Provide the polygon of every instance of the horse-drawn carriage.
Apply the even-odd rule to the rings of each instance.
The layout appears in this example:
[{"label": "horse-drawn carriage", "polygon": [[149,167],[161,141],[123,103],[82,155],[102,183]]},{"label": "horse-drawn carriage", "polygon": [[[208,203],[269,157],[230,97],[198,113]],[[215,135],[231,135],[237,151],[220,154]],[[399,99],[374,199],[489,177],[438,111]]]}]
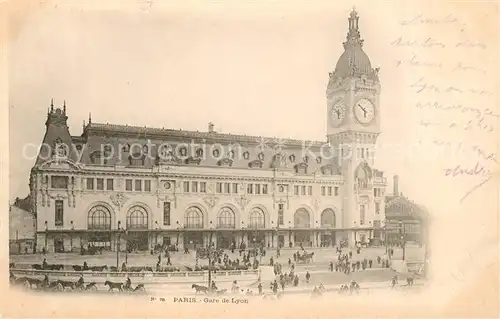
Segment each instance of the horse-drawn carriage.
[{"label": "horse-drawn carriage", "polygon": [[297,257],[297,262],[300,263],[309,263],[313,260],[314,252],[308,253],[303,252],[305,253],[302,255],[299,254]]},{"label": "horse-drawn carriage", "polygon": [[222,249],[217,249],[201,248],[197,248],[196,253],[196,257],[202,259],[208,259],[209,257],[210,252],[212,252],[212,258],[218,258],[222,256],[224,252]]},{"label": "horse-drawn carriage", "polygon": [[102,255],[103,251],[104,251],[104,247],[89,246],[86,250],[84,247],[81,247],[81,250],[80,254],[83,255]]}]

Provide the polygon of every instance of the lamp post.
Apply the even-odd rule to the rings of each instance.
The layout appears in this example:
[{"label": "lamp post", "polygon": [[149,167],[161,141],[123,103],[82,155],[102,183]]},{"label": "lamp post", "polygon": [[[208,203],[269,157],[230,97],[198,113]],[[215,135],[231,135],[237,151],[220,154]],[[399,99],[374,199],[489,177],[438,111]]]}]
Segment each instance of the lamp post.
[{"label": "lamp post", "polygon": [[180,226],[179,221],[176,221],[177,229],[177,236],[176,240],[177,248],[179,243],[179,238]]},{"label": "lamp post", "polygon": [[385,220],[383,221],[384,225],[384,236],[385,250],[386,255],[388,252],[388,248],[387,231],[387,220]]},{"label": "lamp post", "polygon": [[48,222],[46,221],[44,222],[45,228],[45,242],[44,246],[45,248],[45,252],[47,252],[47,244],[48,238],[47,240],[48,234]]},{"label": "lamp post", "polygon": [[212,276],[211,278],[212,270],[212,254],[213,252],[211,243],[213,234],[212,230],[211,228],[209,238],[208,257],[208,264],[209,262],[208,271],[208,289],[210,293],[212,288],[211,286],[212,278]]},{"label": "lamp post", "polygon": [[121,221],[118,221],[118,236],[116,246],[116,253],[117,251],[116,258],[116,266],[118,272],[119,266],[119,260],[120,242],[121,238],[120,234],[121,228]]},{"label": "lamp post", "polygon": [[369,232],[368,243],[371,243],[372,241],[372,229],[373,231],[372,221],[370,221],[368,222],[369,226]]},{"label": "lamp post", "polygon": [[291,236],[291,221],[289,221],[289,247],[292,247]]},{"label": "lamp post", "polygon": [[124,230],[125,238],[125,245],[126,243],[125,249],[126,247],[125,252],[125,263],[128,264],[128,229],[127,226]]},{"label": "lamp post", "polygon": [[402,256],[403,262],[405,259],[405,232],[404,225],[402,221],[399,221],[399,227],[400,239],[400,243],[402,247]]},{"label": "lamp post", "polygon": [[245,232],[244,230],[245,228],[244,221],[241,222],[242,236],[242,243],[244,243],[245,236]]},{"label": "lamp post", "polygon": [[159,245],[158,244],[158,234],[159,226],[158,221],[155,221],[155,246]]},{"label": "lamp post", "polygon": [[271,231],[272,236],[271,243],[272,247],[275,247],[273,246],[274,244],[274,233],[275,229],[274,225],[274,221],[271,221],[271,225],[272,233]]},{"label": "lamp post", "polygon": [[354,223],[354,235],[355,245],[356,247],[357,239],[357,224],[355,220]]},{"label": "lamp post", "polygon": [[72,220],[70,221],[71,227],[70,242],[70,252],[74,251],[73,250],[73,240],[74,224]]},{"label": "lamp post", "polygon": [[319,245],[318,237],[319,233],[319,226],[318,221],[314,222],[316,223],[316,246],[319,247],[322,245]]}]

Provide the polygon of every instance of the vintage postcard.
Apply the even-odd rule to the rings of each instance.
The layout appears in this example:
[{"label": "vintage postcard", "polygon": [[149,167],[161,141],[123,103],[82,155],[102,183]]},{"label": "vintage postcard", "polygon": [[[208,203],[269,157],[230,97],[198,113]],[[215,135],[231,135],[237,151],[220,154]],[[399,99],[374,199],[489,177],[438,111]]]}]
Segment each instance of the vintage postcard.
[{"label": "vintage postcard", "polygon": [[498,195],[499,63],[498,2],[353,1],[47,1],[13,1],[3,5],[9,26],[2,43],[7,47],[6,70],[5,146],[3,172],[9,179],[2,184],[10,213],[2,216],[5,285],[1,314],[7,318],[42,317],[85,318],[118,317],[322,317],[498,317]]}]

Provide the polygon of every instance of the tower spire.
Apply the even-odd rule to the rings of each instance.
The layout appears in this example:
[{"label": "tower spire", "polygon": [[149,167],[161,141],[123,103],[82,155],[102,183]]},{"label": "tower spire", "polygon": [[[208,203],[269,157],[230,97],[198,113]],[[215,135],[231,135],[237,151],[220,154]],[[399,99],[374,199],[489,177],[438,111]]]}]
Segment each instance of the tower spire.
[{"label": "tower spire", "polygon": [[354,5],[353,8],[348,19],[348,25],[349,27],[347,36],[347,40],[344,44],[344,46],[348,45],[352,45],[357,46],[357,45],[362,46],[363,42],[360,37],[359,26],[359,17],[356,11]]},{"label": "tower spire", "polygon": [[63,104],[63,114],[66,114],[66,103],[64,99]]},{"label": "tower spire", "polygon": [[91,114],[89,111],[89,118],[88,123],[91,124]]},{"label": "tower spire", "polygon": [[51,106],[50,111],[53,112],[54,110],[53,98],[51,98]]}]

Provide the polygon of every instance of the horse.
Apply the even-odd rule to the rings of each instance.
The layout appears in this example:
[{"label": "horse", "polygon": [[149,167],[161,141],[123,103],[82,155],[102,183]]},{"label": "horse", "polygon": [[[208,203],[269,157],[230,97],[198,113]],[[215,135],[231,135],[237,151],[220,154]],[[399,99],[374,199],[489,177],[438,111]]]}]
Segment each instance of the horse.
[{"label": "horse", "polygon": [[114,289],[118,289],[119,291],[123,291],[123,283],[119,282],[118,283],[107,280],[108,281],[105,281],[104,285],[109,287],[109,290],[107,291],[112,291]]},{"label": "horse", "polygon": [[193,283],[192,288],[196,290],[196,293],[200,292],[207,293],[209,291],[208,287],[203,286],[195,284],[194,285]]},{"label": "horse", "polygon": [[408,288],[409,287],[413,286],[414,282],[414,278],[412,277],[408,277],[406,278],[407,284]]},{"label": "horse", "polygon": [[35,285],[35,288],[40,288],[42,284],[42,280],[35,278],[26,278],[24,282],[26,287],[33,288],[33,285]]},{"label": "horse", "polygon": [[84,290],[89,291],[89,290],[93,291],[97,290],[97,287],[95,282],[91,282],[85,286]]},{"label": "horse", "polygon": [[92,271],[101,272],[108,269],[108,266],[106,265],[102,265],[104,266],[93,266],[89,268]]},{"label": "horse", "polygon": [[216,291],[217,296],[218,295],[222,295],[226,293],[227,291],[227,289],[223,289]]},{"label": "horse", "polygon": [[298,257],[298,261],[306,263],[308,263],[312,261],[314,254],[314,252],[310,252],[312,253],[305,253],[305,254]]},{"label": "horse", "polygon": [[43,266],[39,264],[33,264],[31,265],[33,269],[38,270],[43,270]]}]

